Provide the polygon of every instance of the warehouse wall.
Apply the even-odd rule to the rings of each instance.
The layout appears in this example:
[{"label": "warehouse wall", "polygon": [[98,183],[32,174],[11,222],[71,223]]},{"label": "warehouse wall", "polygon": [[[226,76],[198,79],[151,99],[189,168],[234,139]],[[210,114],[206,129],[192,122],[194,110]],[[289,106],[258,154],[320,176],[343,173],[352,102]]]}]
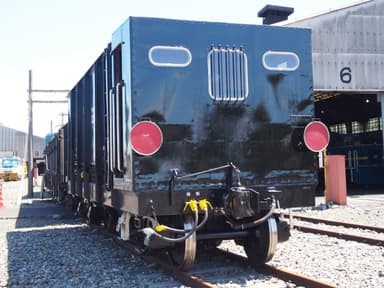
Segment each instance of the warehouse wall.
[{"label": "warehouse wall", "polygon": [[[11,156],[7,154],[12,154],[20,157],[26,159],[26,155],[27,149],[26,147],[27,143],[27,133],[3,126],[0,125],[0,157]],[[42,157],[44,148],[44,138],[35,136],[33,138],[33,157]]]},{"label": "warehouse wall", "polygon": [[312,28],[312,45],[314,88],[315,91],[332,91],[351,92],[355,93],[359,92],[382,93],[384,90],[384,58],[384,35],[383,31],[384,23],[384,0],[375,0],[355,4],[345,8],[331,11],[327,13],[296,21],[285,25],[286,26]]}]

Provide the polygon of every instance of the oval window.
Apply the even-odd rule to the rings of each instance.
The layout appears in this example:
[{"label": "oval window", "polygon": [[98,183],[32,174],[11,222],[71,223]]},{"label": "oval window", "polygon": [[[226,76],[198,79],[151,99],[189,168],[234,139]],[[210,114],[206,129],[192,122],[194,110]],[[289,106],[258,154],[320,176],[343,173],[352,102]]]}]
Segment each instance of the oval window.
[{"label": "oval window", "polygon": [[298,68],[300,64],[300,60],[299,58],[295,53],[291,52],[290,52],[268,51],[264,53],[263,58],[263,64],[266,69],[276,71],[294,71]]},{"label": "oval window", "polygon": [[149,59],[152,65],[156,66],[175,67],[185,67],[189,65],[192,61],[192,57],[191,53],[187,48],[179,46],[153,46],[149,51]]}]

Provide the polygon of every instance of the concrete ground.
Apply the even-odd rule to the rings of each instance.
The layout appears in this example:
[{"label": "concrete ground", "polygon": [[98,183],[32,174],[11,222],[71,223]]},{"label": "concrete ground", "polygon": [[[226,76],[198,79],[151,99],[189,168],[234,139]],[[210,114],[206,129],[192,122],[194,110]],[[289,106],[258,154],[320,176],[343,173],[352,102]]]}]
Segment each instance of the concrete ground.
[{"label": "concrete ground", "polygon": [[9,218],[19,218],[42,217],[72,217],[73,215],[69,209],[59,205],[51,200],[46,193],[42,194],[40,185],[41,181],[37,181],[36,185],[33,188],[33,197],[28,196],[28,183],[27,179],[23,179],[19,181],[0,182],[2,188],[0,196],[2,200],[3,208],[0,208],[0,219]]}]

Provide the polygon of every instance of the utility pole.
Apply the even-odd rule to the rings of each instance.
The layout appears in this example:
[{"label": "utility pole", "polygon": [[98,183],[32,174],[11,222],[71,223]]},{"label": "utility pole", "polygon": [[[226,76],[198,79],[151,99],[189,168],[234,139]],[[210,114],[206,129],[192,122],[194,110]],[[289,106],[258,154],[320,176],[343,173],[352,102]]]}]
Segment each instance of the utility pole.
[{"label": "utility pole", "polygon": [[28,163],[28,196],[33,199],[33,145],[33,113],[32,102],[33,104],[32,97],[32,70],[29,70],[29,84],[28,95],[29,93],[28,102],[29,115],[28,136],[28,149],[27,153]]},{"label": "utility pole", "polygon": [[33,92],[46,93],[69,93],[71,90],[56,90],[36,89],[32,89],[32,70],[29,70],[29,74],[28,103],[29,116],[28,143],[27,151],[28,165],[28,196],[33,199],[33,174],[34,176],[33,169],[34,169],[33,164],[33,106],[32,108],[33,103],[67,103],[67,100],[42,100],[44,101],[39,100],[33,101],[32,94]]}]

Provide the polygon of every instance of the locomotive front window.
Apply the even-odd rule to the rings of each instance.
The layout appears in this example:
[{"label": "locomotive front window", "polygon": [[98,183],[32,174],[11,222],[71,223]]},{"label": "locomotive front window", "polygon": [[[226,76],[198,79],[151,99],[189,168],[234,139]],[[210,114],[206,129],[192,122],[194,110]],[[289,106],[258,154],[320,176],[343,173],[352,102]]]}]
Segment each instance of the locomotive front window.
[{"label": "locomotive front window", "polygon": [[153,46],[149,51],[148,55],[150,63],[155,66],[166,67],[186,67],[191,63],[192,59],[192,54],[187,48],[179,46]]},{"label": "locomotive front window", "polygon": [[293,71],[297,70],[300,64],[300,60],[296,53],[291,52],[269,51],[268,51],[264,53],[263,58],[263,65],[266,69],[274,71]]}]

